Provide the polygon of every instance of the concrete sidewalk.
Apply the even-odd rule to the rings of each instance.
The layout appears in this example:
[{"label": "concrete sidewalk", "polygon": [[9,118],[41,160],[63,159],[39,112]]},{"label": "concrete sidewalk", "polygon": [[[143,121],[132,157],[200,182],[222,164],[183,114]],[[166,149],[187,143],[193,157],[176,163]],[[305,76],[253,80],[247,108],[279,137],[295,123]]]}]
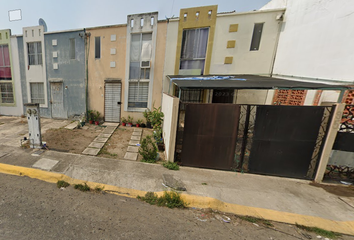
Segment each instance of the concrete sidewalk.
[{"label": "concrete sidewalk", "polygon": [[[182,167],[177,171],[171,171],[158,164],[152,164],[87,156],[75,154],[47,151],[38,156],[32,156],[32,150],[0,145],[0,163],[30,168],[40,159],[59,161],[51,168],[50,172],[63,174],[74,179],[124,188],[127,193],[130,189],[134,190],[160,192],[167,189],[163,185],[163,174],[170,174],[176,179],[182,181],[187,190],[183,196],[189,197],[190,206],[210,207],[217,208],[222,211],[232,212],[238,214],[262,217],[272,220],[320,227],[330,230],[354,235],[354,208],[345,203],[336,196],[321,189],[309,185],[309,181],[239,173],[222,171]],[[22,175],[26,175],[26,169],[19,168]],[[0,165],[0,172],[7,172],[2,170]],[[4,169],[8,165],[2,165]],[[129,197],[135,197],[133,193]],[[45,172],[36,172],[40,174]]]}]

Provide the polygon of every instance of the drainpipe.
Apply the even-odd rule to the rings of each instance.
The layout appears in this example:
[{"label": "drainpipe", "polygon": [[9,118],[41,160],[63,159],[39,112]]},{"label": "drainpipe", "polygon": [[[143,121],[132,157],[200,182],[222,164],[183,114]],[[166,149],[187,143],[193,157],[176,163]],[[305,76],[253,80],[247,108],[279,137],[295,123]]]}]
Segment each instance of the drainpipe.
[{"label": "drainpipe", "polygon": [[84,27],[84,31],[85,53],[86,51],[85,58],[86,56],[85,63],[85,73],[86,83],[85,81],[86,87],[86,92],[85,96],[86,104],[86,119],[89,119],[88,112],[88,62],[89,54],[90,36],[91,35],[90,33],[86,33],[86,29]]}]

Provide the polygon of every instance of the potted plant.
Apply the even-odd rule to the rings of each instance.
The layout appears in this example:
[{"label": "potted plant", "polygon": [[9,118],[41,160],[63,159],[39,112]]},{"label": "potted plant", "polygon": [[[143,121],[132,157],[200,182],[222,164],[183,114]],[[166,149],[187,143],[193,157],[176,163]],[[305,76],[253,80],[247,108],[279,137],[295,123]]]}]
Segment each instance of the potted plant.
[{"label": "potted plant", "polygon": [[122,117],[121,116],[121,120],[122,126],[126,126],[127,121],[126,118]]},{"label": "potted plant", "polygon": [[140,127],[141,123],[142,125],[142,120],[140,119],[138,119],[136,125],[136,127]]},{"label": "potted plant", "polygon": [[128,127],[132,127],[133,120],[133,116],[132,118],[129,114],[127,120],[127,125]]},{"label": "potted plant", "polygon": [[93,113],[94,115],[93,110],[88,110],[88,114],[86,115],[88,115],[89,123],[92,124],[93,124]]},{"label": "potted plant", "polygon": [[146,122],[146,126],[147,128],[151,128],[152,124],[151,126],[151,113],[150,109],[145,110],[143,113],[144,118],[145,116]]},{"label": "potted plant", "polygon": [[94,121],[95,121],[95,125],[99,125],[99,122],[100,112],[96,111]]}]

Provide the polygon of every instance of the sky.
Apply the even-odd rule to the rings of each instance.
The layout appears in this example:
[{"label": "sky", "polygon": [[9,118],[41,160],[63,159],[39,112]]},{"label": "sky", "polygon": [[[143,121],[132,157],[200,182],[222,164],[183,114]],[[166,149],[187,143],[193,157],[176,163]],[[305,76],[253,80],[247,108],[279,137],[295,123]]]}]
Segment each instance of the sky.
[{"label": "sky", "polygon": [[[126,23],[128,14],[133,14],[157,11],[159,12],[159,19],[164,19],[167,17],[178,16],[180,8],[186,8],[211,5],[218,5],[218,12],[226,12],[236,10],[236,12],[242,12],[256,10],[265,5],[269,0],[175,0],[78,0],[1,0],[0,17],[0,29],[11,29],[12,34],[22,34],[22,27],[37,26],[39,18],[43,18],[47,24],[49,32],[54,31],[100,26]],[[9,22],[8,10],[22,9],[22,20]]]}]

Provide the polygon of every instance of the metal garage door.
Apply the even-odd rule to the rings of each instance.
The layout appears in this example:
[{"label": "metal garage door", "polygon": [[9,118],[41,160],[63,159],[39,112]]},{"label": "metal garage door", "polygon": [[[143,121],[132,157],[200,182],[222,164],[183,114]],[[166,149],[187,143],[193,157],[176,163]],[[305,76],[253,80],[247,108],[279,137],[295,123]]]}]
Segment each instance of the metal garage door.
[{"label": "metal garage door", "polygon": [[119,82],[106,82],[105,85],[105,121],[110,122],[120,122],[121,102],[121,83]]}]

